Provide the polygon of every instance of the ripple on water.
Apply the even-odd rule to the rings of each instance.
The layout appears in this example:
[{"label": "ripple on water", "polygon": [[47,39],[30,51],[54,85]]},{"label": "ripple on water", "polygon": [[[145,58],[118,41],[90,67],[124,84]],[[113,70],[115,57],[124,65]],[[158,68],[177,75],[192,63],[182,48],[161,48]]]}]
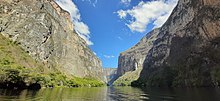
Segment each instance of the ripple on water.
[{"label": "ripple on water", "polygon": [[156,101],[220,101],[220,89],[212,89],[208,88],[202,89],[197,89],[195,90],[191,89],[187,90],[183,89],[170,90],[154,89],[144,89],[146,90],[129,87],[105,88],[107,87],[100,88],[96,87],[98,88],[88,88],[90,89],[84,88],[62,88],[46,89],[42,89],[38,91],[32,91],[26,90],[22,91],[6,90],[1,90],[0,88],[0,101],[149,101],[147,100]]},{"label": "ripple on water", "polygon": [[149,100],[150,99],[148,94],[140,94],[140,97],[138,97],[142,100]]}]

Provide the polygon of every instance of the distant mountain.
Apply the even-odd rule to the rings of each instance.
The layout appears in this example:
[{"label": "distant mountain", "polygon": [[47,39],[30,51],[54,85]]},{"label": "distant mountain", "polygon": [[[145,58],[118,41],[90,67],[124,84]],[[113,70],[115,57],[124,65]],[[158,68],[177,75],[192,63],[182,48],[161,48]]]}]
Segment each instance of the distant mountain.
[{"label": "distant mountain", "polygon": [[114,78],[115,78],[117,72],[117,68],[103,68],[103,73],[106,78],[106,82],[107,81],[106,83],[109,83],[109,81],[110,81]]}]

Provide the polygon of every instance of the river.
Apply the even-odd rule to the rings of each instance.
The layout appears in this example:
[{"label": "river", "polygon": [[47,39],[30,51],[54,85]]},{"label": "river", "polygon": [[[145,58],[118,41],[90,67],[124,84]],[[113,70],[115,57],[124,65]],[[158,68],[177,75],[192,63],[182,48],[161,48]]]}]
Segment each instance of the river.
[{"label": "river", "polygon": [[20,91],[16,90],[6,90],[0,89],[0,101],[220,101],[220,89],[218,88],[187,88],[183,89],[179,88],[172,89],[152,88],[146,88],[142,89],[130,87],[98,87],[96,88],[44,88],[37,91],[29,90],[24,90]]}]

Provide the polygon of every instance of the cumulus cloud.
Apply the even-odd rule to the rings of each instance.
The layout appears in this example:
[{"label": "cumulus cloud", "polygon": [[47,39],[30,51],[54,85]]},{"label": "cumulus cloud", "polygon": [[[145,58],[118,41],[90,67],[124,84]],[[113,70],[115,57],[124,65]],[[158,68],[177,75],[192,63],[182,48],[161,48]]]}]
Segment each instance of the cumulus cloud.
[{"label": "cumulus cloud", "polygon": [[156,0],[152,1],[149,1],[145,2],[141,1],[137,6],[135,6],[131,9],[125,10],[121,10],[117,11],[117,13],[120,19],[124,19],[128,21],[129,22],[125,24],[133,31],[140,32],[145,32],[148,24],[152,23],[155,29],[156,28],[161,27],[165,22],[167,20],[173,9],[176,5],[178,0]]},{"label": "cumulus cloud", "polygon": [[110,55],[104,55],[104,57],[109,59],[110,58],[114,58],[116,56]]},{"label": "cumulus cloud", "polygon": [[72,1],[73,0],[55,0],[58,5],[62,7],[60,8],[62,8],[70,13],[72,20],[73,24],[74,22],[74,26],[75,28],[74,29],[78,35],[84,39],[88,45],[93,45],[93,43],[89,40],[90,38],[90,33],[89,28],[86,24],[81,21],[81,17],[79,16],[81,16],[77,7]]}]

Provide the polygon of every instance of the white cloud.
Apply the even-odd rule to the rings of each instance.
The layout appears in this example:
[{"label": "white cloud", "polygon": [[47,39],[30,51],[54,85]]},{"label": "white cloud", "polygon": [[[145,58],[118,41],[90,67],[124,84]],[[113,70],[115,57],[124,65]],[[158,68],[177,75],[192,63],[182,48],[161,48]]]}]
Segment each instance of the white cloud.
[{"label": "white cloud", "polygon": [[109,59],[110,58],[114,58],[116,56],[110,55],[104,55],[104,57]]},{"label": "white cloud", "polygon": [[123,40],[120,36],[116,37],[120,40]]},{"label": "white cloud", "polygon": [[92,52],[95,53],[93,54],[97,56],[97,53],[96,52]]},{"label": "white cloud", "polygon": [[88,45],[93,45],[93,43],[89,40],[90,36],[90,33],[89,28],[86,24],[81,21],[81,17],[79,16],[81,16],[77,7],[72,1],[73,0],[55,0],[58,5],[62,7],[60,8],[62,8],[70,13],[75,28],[74,28],[78,35],[84,39]]},{"label": "white cloud", "polygon": [[92,3],[93,5],[95,7],[98,1],[96,0]]},{"label": "white cloud", "polygon": [[120,11],[117,11],[118,15],[122,20],[123,17],[123,19],[127,16],[127,12],[122,10],[118,10]]},{"label": "white cloud", "polygon": [[130,5],[131,1],[132,0],[121,0],[121,3],[127,6]]},{"label": "white cloud", "polygon": [[96,5],[98,1],[99,0],[83,0],[81,1],[86,1],[93,5],[95,8],[96,6]]},{"label": "white cloud", "polygon": [[124,19],[130,22],[125,24],[133,31],[140,32],[145,32],[148,24],[152,23],[154,26],[154,28],[157,28],[162,26],[165,22],[171,13],[173,9],[176,5],[178,0],[155,0],[153,1],[144,2],[142,1],[136,6],[135,6],[131,9],[125,10],[121,10],[117,11],[118,15],[121,18],[119,19]]}]

